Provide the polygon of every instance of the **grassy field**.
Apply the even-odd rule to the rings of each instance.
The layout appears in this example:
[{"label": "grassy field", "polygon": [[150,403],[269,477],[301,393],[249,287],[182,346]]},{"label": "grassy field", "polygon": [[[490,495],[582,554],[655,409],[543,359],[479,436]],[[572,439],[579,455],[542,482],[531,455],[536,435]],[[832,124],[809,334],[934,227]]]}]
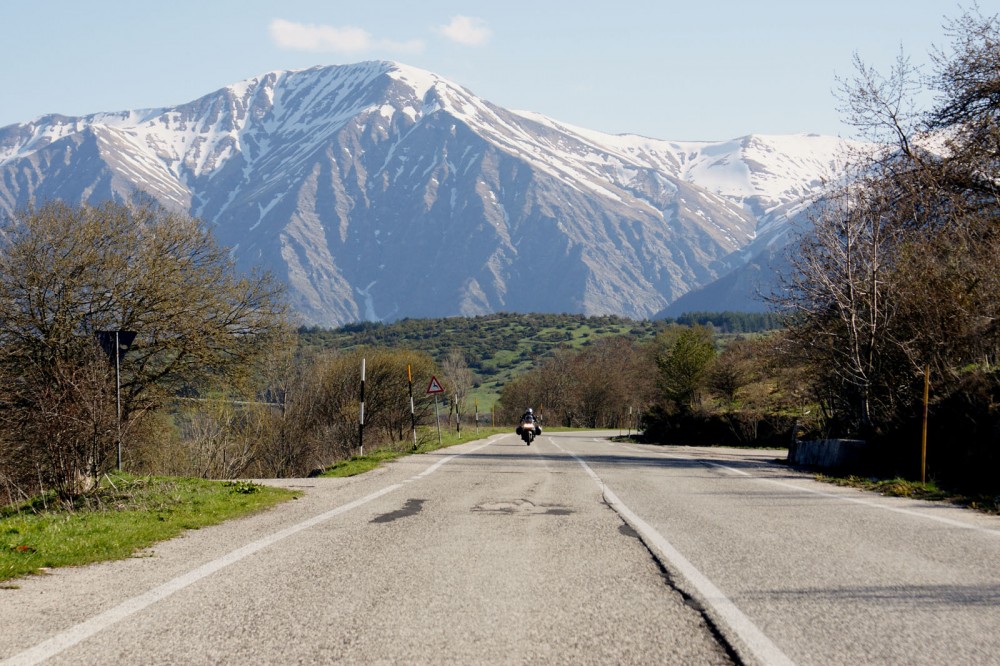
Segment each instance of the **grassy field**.
[{"label": "grassy field", "polygon": [[265,509],[298,495],[292,491],[262,486],[243,481],[231,482],[159,477],[133,477],[126,475],[108,475],[98,492],[69,506],[49,498],[38,498],[29,503],[4,507],[0,511],[0,582],[56,567],[85,565],[92,562],[127,558],[157,542],[172,538],[183,531],[215,524]]}]

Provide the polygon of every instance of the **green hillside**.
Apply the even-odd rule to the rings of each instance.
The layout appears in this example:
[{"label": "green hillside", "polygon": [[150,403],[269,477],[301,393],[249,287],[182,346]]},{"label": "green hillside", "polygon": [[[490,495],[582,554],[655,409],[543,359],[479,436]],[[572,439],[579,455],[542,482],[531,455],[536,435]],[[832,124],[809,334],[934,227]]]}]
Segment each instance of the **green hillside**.
[{"label": "green hillside", "polygon": [[403,348],[424,351],[440,362],[453,350],[460,350],[479,379],[477,393],[485,410],[508,380],[529,368],[559,347],[579,348],[603,337],[626,335],[638,340],[650,339],[671,323],[692,324],[711,324],[721,332],[751,332],[777,327],[777,319],[773,315],[737,313],[693,313],[674,320],[636,321],[614,316],[591,317],[572,314],[525,314],[499,313],[474,317],[457,317],[438,319],[405,319],[390,323],[364,322],[333,329],[306,326],[299,330],[301,344],[306,348],[347,350],[359,347]]},{"label": "green hillside", "polygon": [[481,391],[485,393],[498,392],[505,382],[560,346],[579,347],[605,336],[627,335],[650,339],[664,326],[664,322],[634,321],[612,316],[601,317],[561,314],[518,314],[500,313],[469,318],[461,317],[438,319],[405,319],[389,324],[367,322],[348,325],[337,329],[303,328],[299,330],[301,343],[305,347],[343,350],[367,346],[379,346],[424,351],[440,362],[454,349],[463,352],[469,366],[479,378]]}]

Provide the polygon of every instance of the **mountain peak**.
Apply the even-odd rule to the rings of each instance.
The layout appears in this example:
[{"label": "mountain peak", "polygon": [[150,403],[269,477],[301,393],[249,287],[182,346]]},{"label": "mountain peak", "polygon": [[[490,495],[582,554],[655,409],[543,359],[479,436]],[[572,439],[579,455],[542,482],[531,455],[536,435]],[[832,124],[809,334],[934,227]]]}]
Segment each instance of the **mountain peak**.
[{"label": "mountain peak", "polygon": [[290,298],[303,323],[333,325],[364,319],[485,314],[501,310],[650,316],[686,292],[719,276],[731,255],[748,246],[766,216],[816,191],[838,141],[814,136],[772,137],[755,135],[727,142],[678,142],[631,135],[610,135],[569,125],[538,114],[508,111],[433,73],[389,60],[267,72],[174,107],[96,114],[82,118],[49,116],[0,129],[0,214],[51,198],[95,203],[105,199],[127,199],[140,189],[165,205],[208,221],[242,268],[268,268],[288,282]]}]

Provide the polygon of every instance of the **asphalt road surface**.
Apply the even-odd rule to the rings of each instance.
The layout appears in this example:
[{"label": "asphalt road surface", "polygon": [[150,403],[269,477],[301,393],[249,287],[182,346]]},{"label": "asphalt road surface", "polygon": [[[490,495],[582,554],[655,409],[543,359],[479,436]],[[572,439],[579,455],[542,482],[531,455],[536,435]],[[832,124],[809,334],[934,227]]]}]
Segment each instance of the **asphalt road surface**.
[{"label": "asphalt road surface", "polygon": [[301,488],[306,495],[262,514],[184,535],[131,559],[26,578],[0,595],[0,663],[144,664],[257,663],[390,663],[923,664],[1000,664],[1000,519],[946,506],[878,496],[825,485],[775,462],[781,452],[644,446],[612,443],[596,433],[553,433],[527,447],[511,434],[405,459],[353,479],[308,479],[268,482]]}]

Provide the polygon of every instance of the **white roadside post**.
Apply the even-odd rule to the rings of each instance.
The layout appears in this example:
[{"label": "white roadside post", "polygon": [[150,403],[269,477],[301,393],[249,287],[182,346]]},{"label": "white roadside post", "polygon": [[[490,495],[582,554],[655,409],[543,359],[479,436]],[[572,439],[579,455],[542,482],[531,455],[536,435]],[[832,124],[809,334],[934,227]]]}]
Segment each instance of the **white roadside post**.
[{"label": "white roadside post", "polygon": [[359,455],[364,456],[363,435],[364,431],[365,393],[365,365],[366,359],[362,357],[361,366],[361,376],[360,399],[359,430]]},{"label": "white roadside post", "polygon": [[411,418],[411,428],[413,440],[413,448],[416,449],[418,445],[417,444],[416,423],[413,393],[413,383],[411,367],[408,363],[407,369],[409,398]]}]

